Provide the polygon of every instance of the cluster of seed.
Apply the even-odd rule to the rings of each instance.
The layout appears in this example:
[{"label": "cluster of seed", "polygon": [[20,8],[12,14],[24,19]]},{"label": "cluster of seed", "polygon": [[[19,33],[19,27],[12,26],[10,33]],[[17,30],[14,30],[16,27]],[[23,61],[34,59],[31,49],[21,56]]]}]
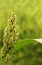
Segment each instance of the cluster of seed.
[{"label": "cluster of seed", "polygon": [[5,57],[6,55],[13,47],[14,42],[18,40],[18,38],[19,32],[18,34],[17,29],[16,17],[13,12],[12,15],[10,19],[8,20],[8,24],[6,28],[5,27],[4,36],[3,43],[3,47],[1,51],[2,52],[2,56]]}]

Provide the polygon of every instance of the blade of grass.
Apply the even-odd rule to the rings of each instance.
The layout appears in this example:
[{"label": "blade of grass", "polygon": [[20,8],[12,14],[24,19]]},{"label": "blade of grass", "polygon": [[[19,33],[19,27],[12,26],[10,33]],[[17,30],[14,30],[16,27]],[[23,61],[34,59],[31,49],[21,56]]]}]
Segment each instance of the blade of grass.
[{"label": "blade of grass", "polygon": [[21,48],[26,45],[32,44],[36,44],[38,42],[35,40],[23,39],[25,40],[21,40],[15,43],[14,52],[15,52]]}]

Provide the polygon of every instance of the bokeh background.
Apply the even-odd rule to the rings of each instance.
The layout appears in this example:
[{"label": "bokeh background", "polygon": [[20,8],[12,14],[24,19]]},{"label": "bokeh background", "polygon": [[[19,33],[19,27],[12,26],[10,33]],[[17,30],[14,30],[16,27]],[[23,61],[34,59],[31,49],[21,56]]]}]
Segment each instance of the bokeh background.
[{"label": "bokeh background", "polygon": [[[3,40],[4,30],[8,23],[8,19],[9,19],[13,11],[15,14],[16,14],[18,26],[18,30],[20,34],[19,35],[19,39],[23,39],[22,40],[24,39],[24,41],[25,45],[27,43],[29,43],[29,42],[26,41],[25,43],[25,38],[26,39],[38,39],[36,38],[41,39],[42,39],[42,0],[0,0],[0,51],[3,43]],[[24,43],[22,42],[18,43],[21,45],[19,47],[17,43],[17,48],[22,46],[23,47],[21,48],[16,52],[15,53],[16,56],[14,62],[13,60],[14,64],[10,61],[7,63],[10,63],[10,65],[42,65],[42,44],[41,44],[38,42],[37,41],[35,45],[35,40],[33,44],[23,46],[19,43]],[[30,41],[30,44],[31,42],[32,43],[31,40]],[[11,52],[10,55],[12,55]],[[14,49],[13,50],[14,52]]]},{"label": "bokeh background", "polygon": [[26,38],[30,38],[28,39],[33,38],[42,38],[42,0],[0,0],[0,42],[2,42],[4,31],[4,30],[8,23],[8,19],[10,18],[12,12],[14,12],[16,14],[17,18],[17,22],[19,26],[19,31],[20,33],[19,38],[23,39]]}]

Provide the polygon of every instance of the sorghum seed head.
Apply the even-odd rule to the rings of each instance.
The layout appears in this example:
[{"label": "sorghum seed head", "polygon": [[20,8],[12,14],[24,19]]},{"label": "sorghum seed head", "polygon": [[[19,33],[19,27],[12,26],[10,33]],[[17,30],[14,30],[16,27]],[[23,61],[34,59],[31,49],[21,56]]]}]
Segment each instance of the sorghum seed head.
[{"label": "sorghum seed head", "polygon": [[[10,51],[10,47],[11,49],[13,47],[13,43],[18,40],[18,38],[19,32],[17,32],[18,24],[17,26],[16,20],[16,16],[13,12],[12,15],[10,19],[8,20],[8,24],[6,28],[5,27],[4,36],[3,43],[2,54],[4,55],[8,55],[6,54]],[[8,48],[8,52],[7,51]],[[4,51],[3,52],[3,50],[4,50]],[[6,58],[7,60],[7,57]],[[7,52],[7,53],[6,53],[6,52]]]}]

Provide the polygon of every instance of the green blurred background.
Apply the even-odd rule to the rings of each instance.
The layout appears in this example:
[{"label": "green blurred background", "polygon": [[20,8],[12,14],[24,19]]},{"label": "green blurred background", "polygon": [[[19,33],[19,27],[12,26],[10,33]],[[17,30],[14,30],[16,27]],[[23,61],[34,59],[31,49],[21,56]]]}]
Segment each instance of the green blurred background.
[{"label": "green blurred background", "polygon": [[15,13],[17,17],[17,22],[19,25],[19,31],[20,33],[19,38],[23,39],[26,38],[30,38],[28,39],[33,38],[42,38],[42,0],[0,0],[0,42],[2,42],[4,30],[7,25],[8,21],[8,20],[10,17],[12,12],[16,12]]},{"label": "green blurred background", "polygon": [[[15,13],[17,18],[17,22],[19,26],[18,31],[20,32],[19,37],[19,39],[28,39],[26,38],[30,39],[33,38],[31,39],[38,38],[42,38],[42,0],[0,0],[0,47],[1,49],[2,39],[3,41],[4,30],[8,23],[8,19],[10,18],[12,12],[14,12]],[[28,46],[28,45],[20,49],[15,53],[16,57],[14,61],[12,61],[16,64],[14,65],[21,65],[19,64],[24,65],[42,65],[42,44],[38,43],[40,44],[32,45]]]}]

